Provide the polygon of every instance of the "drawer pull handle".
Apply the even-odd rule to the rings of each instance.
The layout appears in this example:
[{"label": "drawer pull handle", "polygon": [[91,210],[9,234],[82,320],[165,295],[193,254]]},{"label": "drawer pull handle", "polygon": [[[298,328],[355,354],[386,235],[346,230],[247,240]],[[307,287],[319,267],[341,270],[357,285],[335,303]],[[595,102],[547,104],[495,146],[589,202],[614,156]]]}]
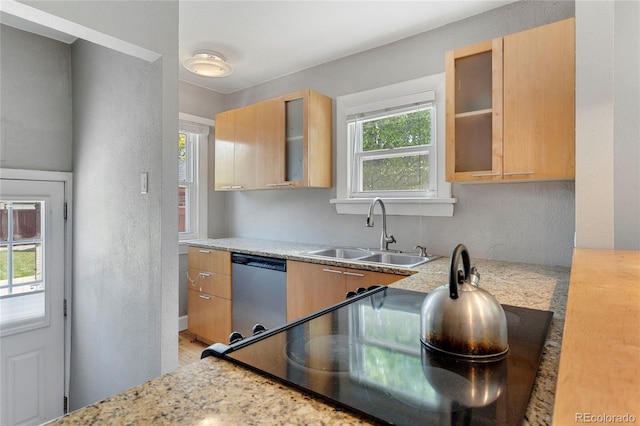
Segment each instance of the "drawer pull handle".
[{"label": "drawer pull handle", "polygon": [[343,272],[338,270],[328,269],[323,269],[324,272],[339,274],[342,274]]},{"label": "drawer pull handle", "polygon": [[199,295],[199,298],[206,300],[210,300],[212,298],[209,296],[203,295]]},{"label": "drawer pull handle", "polygon": [[206,273],[202,272],[197,275],[202,278],[207,278],[211,276],[211,274],[210,273]]},{"label": "drawer pull handle", "polygon": [[209,250],[204,249],[200,249],[199,252],[204,254],[208,254],[212,252]]},{"label": "drawer pull handle", "polygon": [[364,277],[365,275],[361,273],[348,272],[344,272],[345,275],[355,276],[360,277]]}]

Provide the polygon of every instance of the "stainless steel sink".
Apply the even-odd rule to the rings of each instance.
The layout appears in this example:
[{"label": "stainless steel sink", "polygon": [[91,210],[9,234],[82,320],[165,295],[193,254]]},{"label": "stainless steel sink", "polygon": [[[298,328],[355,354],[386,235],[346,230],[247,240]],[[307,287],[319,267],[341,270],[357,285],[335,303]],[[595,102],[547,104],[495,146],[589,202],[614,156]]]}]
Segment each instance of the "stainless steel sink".
[{"label": "stainless steel sink", "polygon": [[409,267],[414,267],[440,257],[441,256],[421,256],[404,253],[388,252],[359,248],[332,247],[329,248],[304,252],[304,255],[347,260],[376,264],[381,264],[390,266]]},{"label": "stainless steel sink", "polygon": [[414,267],[436,258],[432,256],[428,257],[397,253],[377,253],[366,257],[360,258],[358,261],[378,263],[388,265],[410,267]]},{"label": "stainless steel sink", "polygon": [[333,247],[335,248],[330,248],[305,252],[304,254],[308,255],[326,257],[342,259],[356,259],[372,255],[374,253],[368,250],[360,248],[351,248]]}]

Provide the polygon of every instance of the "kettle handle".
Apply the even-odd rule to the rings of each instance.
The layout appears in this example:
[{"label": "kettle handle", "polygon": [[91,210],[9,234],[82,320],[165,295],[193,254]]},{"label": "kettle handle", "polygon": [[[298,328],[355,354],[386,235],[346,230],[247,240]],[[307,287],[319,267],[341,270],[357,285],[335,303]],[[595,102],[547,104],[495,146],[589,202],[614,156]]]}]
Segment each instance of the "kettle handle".
[{"label": "kettle handle", "polygon": [[458,267],[460,256],[462,256],[464,271],[464,280],[469,279],[471,266],[470,265],[470,258],[466,245],[460,244],[455,247],[451,257],[450,266],[449,286],[450,298],[454,299],[458,299]]}]

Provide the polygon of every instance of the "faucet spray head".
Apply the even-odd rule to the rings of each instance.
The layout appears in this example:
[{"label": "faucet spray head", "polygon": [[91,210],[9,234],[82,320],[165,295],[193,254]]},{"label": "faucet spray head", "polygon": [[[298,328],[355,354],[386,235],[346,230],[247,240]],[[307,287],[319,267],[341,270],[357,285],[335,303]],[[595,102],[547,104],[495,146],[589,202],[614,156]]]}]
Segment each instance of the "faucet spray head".
[{"label": "faucet spray head", "polygon": [[373,217],[367,217],[366,220],[366,227],[372,227],[374,226]]}]

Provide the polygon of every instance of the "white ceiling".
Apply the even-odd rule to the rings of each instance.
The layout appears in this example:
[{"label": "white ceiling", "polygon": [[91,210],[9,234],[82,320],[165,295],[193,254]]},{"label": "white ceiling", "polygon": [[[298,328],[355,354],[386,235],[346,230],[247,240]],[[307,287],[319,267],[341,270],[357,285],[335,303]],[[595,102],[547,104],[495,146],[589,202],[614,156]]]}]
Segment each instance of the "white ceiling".
[{"label": "white ceiling", "polygon": [[180,0],[179,58],[181,62],[198,50],[213,50],[221,53],[234,68],[232,76],[220,78],[208,78],[192,74],[180,65],[179,79],[222,93],[230,93],[301,70],[399,40],[516,1],[512,0],[475,0],[469,1],[447,0],[381,1],[217,1]]},{"label": "white ceiling", "polygon": [[[179,58],[180,62],[198,50],[213,50],[223,54],[234,69],[233,75],[222,78],[207,78],[190,73],[179,64],[179,79],[222,93],[231,93],[311,67],[396,41],[513,2],[518,0],[414,0],[410,1],[380,0],[371,1],[323,0],[310,1],[302,0],[275,1],[271,0],[230,0],[179,0]],[[37,25],[0,10],[0,22],[49,37],[71,44],[76,38],[55,29],[55,25]],[[3,10],[11,5],[14,9],[23,4],[15,2],[3,2]]]}]

